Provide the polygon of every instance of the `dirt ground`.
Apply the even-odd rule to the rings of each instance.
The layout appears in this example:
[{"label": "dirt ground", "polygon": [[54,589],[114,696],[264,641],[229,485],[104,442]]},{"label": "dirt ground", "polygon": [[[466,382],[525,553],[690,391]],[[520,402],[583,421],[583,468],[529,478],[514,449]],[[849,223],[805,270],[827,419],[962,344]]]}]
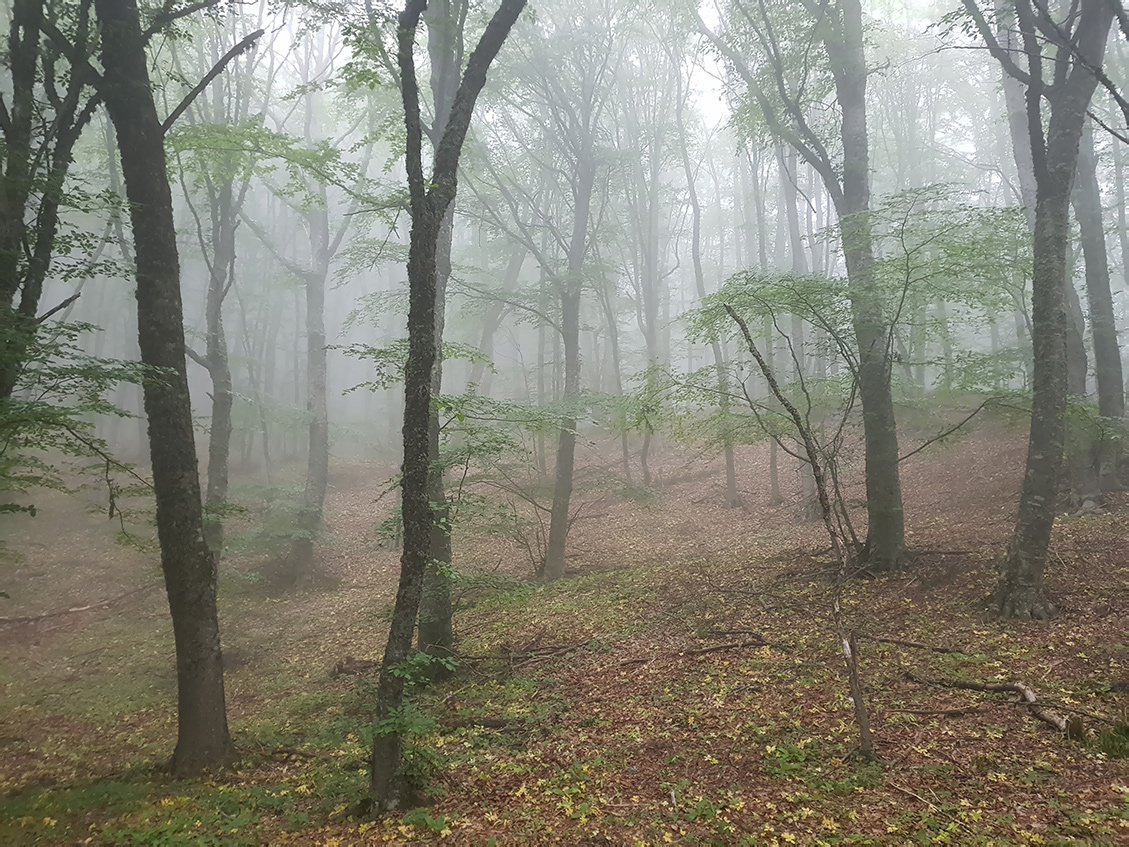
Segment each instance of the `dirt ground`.
[{"label": "dirt ground", "polygon": [[[156,557],[141,520],[126,544],[119,524],[76,499],[45,497],[38,518],[5,517],[4,542],[21,559],[5,566],[0,631],[0,844],[185,844],[536,843],[591,844],[1129,844],[1127,617],[1129,613],[1129,511],[1122,496],[1097,515],[1063,515],[1055,529],[1048,586],[1063,614],[1049,623],[999,623],[984,606],[1014,518],[1026,447],[1025,437],[996,421],[952,445],[929,448],[902,467],[910,558],[905,572],[852,584],[843,600],[849,625],[859,633],[864,684],[880,762],[854,757],[857,735],[830,613],[826,542],[819,526],[801,523],[797,497],[775,507],[767,502],[768,449],[738,450],[743,509],[725,509],[722,464],[666,445],[656,457],[653,496],[590,493],[570,536],[569,578],[555,585],[536,584],[524,549],[508,538],[467,531],[458,539],[460,668],[454,679],[417,691],[418,726],[408,763],[421,782],[420,809],[375,820],[354,820],[349,809],[363,793],[374,675],[333,673],[344,658],[379,659],[398,567],[398,552],[382,548],[375,529],[396,498],[381,496],[393,469],[368,463],[333,468],[318,585],[293,595],[272,589],[266,556],[246,551],[221,567],[221,605],[231,726],[243,758],[238,768],[203,780],[173,782],[161,770],[175,740],[175,682],[171,636]],[[1056,715],[1081,718],[1084,738],[1068,740],[1006,695],[945,687],[952,682],[1025,682]],[[800,488],[795,460],[781,456],[781,486],[787,494]],[[848,475],[848,499],[863,499],[856,469]],[[594,465],[601,445],[590,445],[583,460]]]}]

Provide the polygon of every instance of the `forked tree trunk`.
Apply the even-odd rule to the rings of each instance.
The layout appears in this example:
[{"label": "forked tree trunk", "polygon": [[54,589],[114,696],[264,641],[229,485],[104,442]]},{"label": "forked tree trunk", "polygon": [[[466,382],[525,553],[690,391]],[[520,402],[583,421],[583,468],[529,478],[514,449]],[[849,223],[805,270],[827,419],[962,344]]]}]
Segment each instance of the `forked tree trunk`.
[{"label": "forked tree trunk", "polygon": [[222,661],[216,602],[216,561],[204,541],[201,497],[186,368],[177,238],[161,126],[154,103],[136,0],[95,0],[102,31],[103,94],[118,135],[123,174],[131,212],[136,262],[139,340],[143,363],[162,370],[162,378],[148,381],[144,389],[162,565],[175,635],[178,685],[178,740],[172,763],[173,772],[182,776],[229,763],[234,753],[227,725]]},{"label": "forked tree trunk", "polygon": [[1064,441],[1064,420],[1066,404],[1066,313],[1063,299],[1070,234],[1069,207],[1086,113],[1097,82],[1090,68],[1101,67],[1113,11],[1103,0],[1082,0],[1074,30],[1074,42],[1080,58],[1064,54],[1057,59],[1069,66],[1055,68],[1057,83],[1046,98],[1052,110],[1044,141],[1040,91],[1029,91],[1027,104],[1037,183],[1032,286],[1032,336],[1034,359],[1032,414],[1026,469],[1015,530],[993,597],[994,608],[1005,617],[1048,618],[1056,611],[1044,593],[1043,582],[1049,544],[1055,519]]},{"label": "forked tree trunk", "polygon": [[409,797],[409,788],[400,769],[404,728],[401,714],[404,695],[403,663],[410,651],[426,572],[431,555],[434,518],[428,489],[431,458],[432,383],[436,356],[436,261],[442,222],[456,194],[459,158],[478,94],[485,83],[487,70],[525,5],[525,0],[504,0],[492,18],[470,58],[434,158],[432,179],[425,184],[422,163],[423,134],[413,53],[416,30],[427,0],[410,0],[399,19],[398,52],[407,137],[406,159],[412,216],[408,268],[409,292],[409,350],[406,368],[403,438],[402,510],[404,539],[399,585],[377,691],[377,723],[370,763],[370,800],[373,811],[381,812],[400,807]]}]

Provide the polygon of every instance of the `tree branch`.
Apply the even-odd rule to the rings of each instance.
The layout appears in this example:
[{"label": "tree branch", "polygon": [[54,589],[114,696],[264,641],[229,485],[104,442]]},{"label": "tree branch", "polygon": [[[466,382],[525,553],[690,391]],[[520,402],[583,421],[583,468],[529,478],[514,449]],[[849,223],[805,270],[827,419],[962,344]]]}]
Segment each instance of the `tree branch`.
[{"label": "tree branch", "polygon": [[264,34],[265,29],[260,29],[247,36],[227,52],[204,77],[173,110],[161,125],[162,132],[167,133],[176,120],[187,110],[192,103],[207,87],[215,78],[221,74],[229,63],[253,45],[255,41]]}]

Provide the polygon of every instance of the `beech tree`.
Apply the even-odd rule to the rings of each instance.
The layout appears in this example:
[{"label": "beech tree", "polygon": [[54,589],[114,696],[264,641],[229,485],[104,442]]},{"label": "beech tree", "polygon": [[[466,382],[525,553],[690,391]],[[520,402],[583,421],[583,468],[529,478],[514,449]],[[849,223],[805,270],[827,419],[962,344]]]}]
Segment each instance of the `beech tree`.
[{"label": "beech tree", "polygon": [[1044,592],[1043,579],[1051,533],[1058,505],[1059,480],[1064,448],[1064,422],[1067,398],[1067,312],[1064,298],[1070,230],[1069,212],[1087,111],[1096,87],[1114,14],[1114,4],[1105,0],[1080,0],[1076,11],[1060,13],[1032,0],[1016,0],[1017,47],[1008,50],[989,25],[985,13],[974,0],[963,0],[964,6],[982,38],[1005,72],[1025,86],[1025,104],[1036,192],[1033,239],[1032,296],[1032,335],[1034,362],[1031,426],[1025,474],[1016,525],[993,597],[996,612],[1008,617],[1049,618],[1057,611]]},{"label": "beech tree", "polygon": [[[699,17],[699,28],[739,76],[752,103],[774,135],[792,145],[819,174],[838,215],[853,315],[853,329],[859,353],[858,377],[864,429],[868,527],[865,561],[872,570],[883,571],[899,567],[904,553],[904,519],[898,463],[898,442],[890,380],[891,363],[889,318],[874,279],[874,254],[870,214],[870,165],[866,93],[868,75],[862,6],[860,0],[839,0],[829,3],[804,2],[804,16],[787,4],[749,4],[733,0],[728,20],[733,33],[718,35]],[[839,108],[834,132],[842,158],[833,158],[828,139],[812,121],[809,97],[829,84]],[[729,39],[747,40],[750,56]]]},{"label": "beech tree", "polygon": [[408,327],[409,349],[405,372],[405,401],[403,430],[402,507],[404,543],[398,589],[377,691],[377,725],[370,764],[370,799],[374,812],[398,808],[409,792],[399,768],[403,741],[402,713],[405,682],[404,663],[410,651],[426,571],[430,562],[434,516],[430,499],[432,392],[436,355],[436,314],[437,256],[445,216],[456,195],[459,161],[477,98],[486,82],[487,71],[526,4],[526,0],[504,0],[495,12],[468,61],[435,152],[430,180],[425,181],[422,153],[423,133],[414,52],[416,31],[427,0],[409,0],[399,17],[398,60],[406,133],[406,165],[412,221],[408,265],[409,301]]},{"label": "beech tree", "polygon": [[[217,561],[206,543],[186,365],[177,235],[163,137],[177,110],[163,123],[158,117],[149,76],[146,42],[135,0],[96,0],[95,7],[101,30],[100,58],[104,70],[99,88],[117,132],[125,190],[130,206],[137,285],[138,339],[143,363],[160,371],[158,376],[146,382],[144,392],[162,568],[173,622],[177,661],[178,697],[178,739],[172,762],[173,773],[183,776],[226,764],[235,756],[227,722],[217,605]],[[241,44],[245,48],[263,33],[260,29]]]}]

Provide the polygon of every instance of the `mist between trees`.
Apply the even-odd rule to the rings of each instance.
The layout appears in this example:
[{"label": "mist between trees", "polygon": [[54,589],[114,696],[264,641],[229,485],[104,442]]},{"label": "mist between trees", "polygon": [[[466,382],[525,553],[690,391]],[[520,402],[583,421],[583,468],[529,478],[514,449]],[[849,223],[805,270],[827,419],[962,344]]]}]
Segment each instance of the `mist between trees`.
[{"label": "mist between trees", "polygon": [[[404,808],[419,790],[403,764],[417,686],[442,683],[461,668],[456,608],[470,578],[459,545],[502,539],[506,579],[553,582],[572,574],[572,532],[605,519],[606,503],[654,502],[679,476],[715,473],[716,503],[738,523],[769,506],[826,531],[827,637],[841,652],[862,756],[879,762],[883,743],[872,735],[852,613],[842,599],[855,580],[913,570],[912,511],[904,506],[901,467],[990,420],[1030,429],[1026,468],[1011,540],[998,546],[988,610],[1001,618],[1051,620],[1060,609],[1043,582],[1056,515],[1118,508],[1123,484],[1124,375],[1119,333],[1126,320],[1127,14],[1117,0],[862,4],[861,0],[721,0],[704,4],[554,0],[543,4],[428,2],[147,3],[136,0],[7,0],[0,86],[0,462],[5,524],[41,520],[47,491],[68,492],[110,515],[122,543],[160,558],[175,634],[180,718],[173,771],[184,776],[230,764],[240,754],[228,730],[216,585],[228,573],[285,597],[334,589],[322,555],[334,546],[336,517],[326,506],[337,473],[379,474],[385,496],[369,500],[372,548],[403,550],[387,648],[381,624],[365,635],[380,675],[373,696],[369,795],[356,814]],[[768,453],[754,479],[741,464],[753,446]],[[1,589],[20,603],[18,577]]]}]

